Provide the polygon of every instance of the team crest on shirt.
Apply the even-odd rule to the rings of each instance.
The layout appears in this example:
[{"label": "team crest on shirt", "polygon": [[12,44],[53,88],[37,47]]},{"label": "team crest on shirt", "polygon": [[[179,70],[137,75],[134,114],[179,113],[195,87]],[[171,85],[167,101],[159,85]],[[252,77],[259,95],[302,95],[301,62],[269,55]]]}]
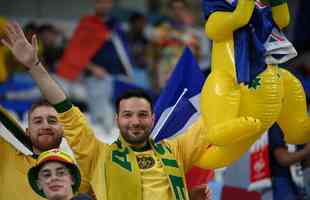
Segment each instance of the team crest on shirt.
[{"label": "team crest on shirt", "polygon": [[147,169],[151,168],[155,165],[155,161],[153,157],[148,155],[141,155],[137,156],[137,161],[140,169]]}]

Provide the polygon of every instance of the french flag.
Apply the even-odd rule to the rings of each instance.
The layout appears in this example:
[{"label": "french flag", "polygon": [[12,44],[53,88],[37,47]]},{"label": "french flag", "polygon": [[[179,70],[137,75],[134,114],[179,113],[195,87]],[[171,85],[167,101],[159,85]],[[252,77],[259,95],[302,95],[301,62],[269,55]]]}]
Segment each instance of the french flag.
[{"label": "french flag", "polygon": [[156,142],[169,137],[174,137],[180,133],[190,125],[194,121],[200,116],[199,107],[199,99],[201,90],[205,79],[190,49],[186,47],[174,70],[171,75],[170,79],[167,81],[166,86],[162,91],[156,102],[154,109],[155,115],[155,126],[152,133],[152,138],[154,138]]},{"label": "french flag", "polygon": [[[184,51],[169,79],[166,84],[166,86],[162,91],[155,104],[154,110],[155,114],[155,126],[151,136],[157,142],[166,138],[174,137],[181,133],[200,116],[199,105],[200,93],[204,83],[205,78],[198,65],[190,49],[187,47]],[[213,175],[213,171],[202,169],[194,166],[186,175],[186,179],[188,188],[206,183]]]}]

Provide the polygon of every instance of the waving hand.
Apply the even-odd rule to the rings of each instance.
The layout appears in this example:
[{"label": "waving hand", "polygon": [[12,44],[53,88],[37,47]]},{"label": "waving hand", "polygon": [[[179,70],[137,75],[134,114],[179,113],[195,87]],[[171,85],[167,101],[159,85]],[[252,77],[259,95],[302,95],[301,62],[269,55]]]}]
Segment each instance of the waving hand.
[{"label": "waving hand", "polygon": [[37,50],[38,52],[38,44],[37,39],[35,35],[32,36],[32,40],[31,43],[27,40],[20,26],[20,25],[15,22],[8,22],[4,30],[6,34],[6,39],[2,39],[1,41],[5,46],[9,48],[16,58],[17,60],[23,64],[29,69],[33,66],[35,66],[38,61]]}]

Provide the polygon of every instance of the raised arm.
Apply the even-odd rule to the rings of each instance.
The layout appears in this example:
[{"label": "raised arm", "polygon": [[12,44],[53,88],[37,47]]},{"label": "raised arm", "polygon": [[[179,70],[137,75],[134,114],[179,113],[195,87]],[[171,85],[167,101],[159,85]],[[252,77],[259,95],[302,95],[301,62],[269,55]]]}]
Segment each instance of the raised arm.
[{"label": "raised arm", "polygon": [[[209,133],[207,128],[204,124],[202,119],[200,119],[187,129],[186,132],[169,141],[169,142],[177,144],[179,155],[182,158],[185,171],[189,170],[193,165],[198,166],[205,169],[215,169],[224,167],[229,165],[241,158],[241,157],[251,146],[260,136],[259,134],[250,133],[247,137],[237,137],[243,134],[239,131],[237,131],[234,139],[232,136],[226,137],[220,137],[223,141],[222,145],[215,145],[209,140],[208,135]],[[229,143],[227,138],[231,138]]]},{"label": "raised arm", "polygon": [[19,24],[15,22],[8,22],[6,27],[4,30],[6,34],[6,39],[2,39],[1,41],[5,46],[9,48],[14,55],[18,61],[25,65],[29,71],[32,77],[36,82],[42,93],[45,97],[50,103],[55,104],[59,103],[65,100],[66,96],[64,92],[61,88],[51,77],[42,65],[38,58],[38,44],[37,37],[33,34],[31,43],[27,40]]},{"label": "raised arm", "polygon": [[78,162],[81,168],[81,171],[83,175],[83,181],[89,183],[90,177],[93,171],[93,164],[96,160],[100,142],[96,138],[92,130],[87,121],[86,117],[81,113],[79,109],[75,107],[68,101],[66,101],[66,96],[64,92],[61,88],[51,77],[39,61],[37,54],[38,45],[36,36],[33,36],[30,44],[27,40],[19,24],[13,22],[8,24],[5,30],[7,36],[7,40],[1,40],[2,43],[9,48],[17,59],[26,66],[33,78],[36,82],[42,93],[49,102],[54,105],[59,114],[59,121],[64,125],[64,135],[73,151]]},{"label": "raised arm", "polygon": [[206,149],[204,153],[194,164],[202,168],[209,169],[215,169],[224,167],[230,165],[241,158],[242,155],[249,150],[252,144],[257,140],[259,136],[254,137],[246,139],[247,140],[242,140],[232,145],[228,146],[211,146],[207,149]]},{"label": "raised arm", "polygon": [[206,32],[209,38],[213,40],[223,40],[227,39],[232,36],[233,32],[239,28],[247,24],[251,18],[253,11],[255,7],[255,1],[253,0],[239,0],[236,8],[233,12],[229,12],[217,11],[211,14],[209,18],[207,20],[205,26]]}]

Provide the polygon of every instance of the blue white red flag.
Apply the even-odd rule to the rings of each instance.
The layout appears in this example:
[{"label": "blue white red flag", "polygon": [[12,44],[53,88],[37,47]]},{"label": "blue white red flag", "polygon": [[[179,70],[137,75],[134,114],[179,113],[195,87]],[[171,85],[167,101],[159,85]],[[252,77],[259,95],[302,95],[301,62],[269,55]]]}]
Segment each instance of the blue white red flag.
[{"label": "blue white red flag", "polygon": [[171,75],[171,76],[156,102],[154,110],[156,119],[155,122],[155,126],[153,130],[152,135],[156,142],[165,138],[175,136],[181,132],[189,125],[198,118],[200,114],[199,109],[199,98],[202,87],[205,80],[204,76],[199,67],[190,49],[186,47],[174,70]]}]

